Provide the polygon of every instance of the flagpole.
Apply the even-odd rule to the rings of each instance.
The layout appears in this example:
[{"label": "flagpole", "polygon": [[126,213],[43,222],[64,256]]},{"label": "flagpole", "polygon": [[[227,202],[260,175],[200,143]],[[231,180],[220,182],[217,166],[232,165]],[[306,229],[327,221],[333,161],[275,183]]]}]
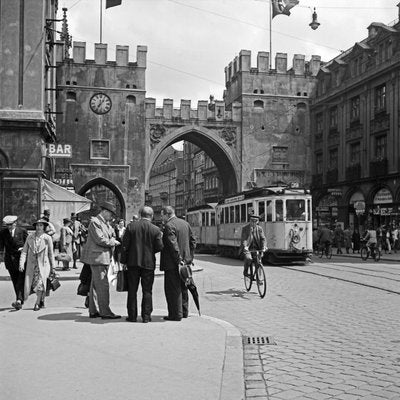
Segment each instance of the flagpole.
[{"label": "flagpole", "polygon": [[269,68],[271,71],[272,67],[272,0],[270,0],[269,3],[270,4],[269,11],[269,33],[270,49],[269,64]]},{"label": "flagpole", "polygon": [[102,0],[100,0],[100,43],[102,43]]}]

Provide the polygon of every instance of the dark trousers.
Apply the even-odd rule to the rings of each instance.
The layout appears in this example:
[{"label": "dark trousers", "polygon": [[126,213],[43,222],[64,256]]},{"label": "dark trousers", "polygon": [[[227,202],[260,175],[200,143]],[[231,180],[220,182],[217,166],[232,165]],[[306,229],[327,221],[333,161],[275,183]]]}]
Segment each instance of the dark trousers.
[{"label": "dark trousers", "polygon": [[153,310],[152,293],[152,289],[154,281],[154,270],[137,267],[128,266],[127,272],[128,284],[127,309],[128,318],[136,320],[138,312],[137,301],[137,293],[140,282],[142,290],[141,315],[142,319],[149,319]]},{"label": "dark trousers", "polygon": [[164,289],[167,303],[168,311],[168,317],[172,319],[179,319],[183,317],[186,318],[188,315],[188,290],[179,275],[178,269],[174,269],[170,270],[164,270]]},{"label": "dark trousers", "polygon": [[19,271],[19,261],[20,257],[12,256],[6,254],[4,259],[5,265],[8,271],[13,284],[14,289],[16,297],[16,300],[20,300],[22,304],[24,301],[24,289],[25,271]]}]

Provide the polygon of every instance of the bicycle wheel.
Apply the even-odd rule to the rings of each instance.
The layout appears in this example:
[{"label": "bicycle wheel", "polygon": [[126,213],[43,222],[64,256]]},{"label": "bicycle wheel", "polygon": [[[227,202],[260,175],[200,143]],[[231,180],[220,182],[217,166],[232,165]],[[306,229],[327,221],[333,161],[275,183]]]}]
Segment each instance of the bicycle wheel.
[{"label": "bicycle wheel", "polygon": [[367,247],[362,247],[360,253],[362,260],[365,260],[363,261],[367,260],[368,256],[368,251]]},{"label": "bicycle wheel", "polygon": [[250,290],[252,286],[254,269],[254,265],[252,262],[248,269],[249,276],[244,276],[244,281],[245,287],[247,291],[251,291]]},{"label": "bicycle wheel", "polygon": [[381,253],[379,249],[376,249],[374,253],[374,258],[375,262],[378,262],[379,261],[381,257]]},{"label": "bicycle wheel", "polygon": [[332,257],[332,246],[329,246],[326,250],[326,255],[327,259],[331,259]]},{"label": "bicycle wheel", "polygon": [[261,264],[257,267],[256,272],[256,280],[258,292],[261,298],[265,298],[264,297],[266,293],[267,286],[265,273],[262,264]]}]

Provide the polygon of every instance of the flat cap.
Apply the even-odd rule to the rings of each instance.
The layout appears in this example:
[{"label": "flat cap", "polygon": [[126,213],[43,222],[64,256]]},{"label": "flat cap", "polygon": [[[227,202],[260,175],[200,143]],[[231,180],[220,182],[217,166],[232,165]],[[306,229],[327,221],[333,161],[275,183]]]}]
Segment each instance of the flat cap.
[{"label": "flat cap", "polygon": [[18,217],[19,216],[12,215],[8,215],[3,218],[3,223],[7,225],[8,224],[12,224],[17,221]]}]

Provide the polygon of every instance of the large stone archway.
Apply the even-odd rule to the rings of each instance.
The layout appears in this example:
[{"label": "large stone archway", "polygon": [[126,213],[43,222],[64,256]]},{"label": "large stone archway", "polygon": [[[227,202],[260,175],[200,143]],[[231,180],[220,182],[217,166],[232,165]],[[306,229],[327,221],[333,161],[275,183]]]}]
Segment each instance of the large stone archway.
[{"label": "large stone archway", "polygon": [[199,147],[206,152],[218,168],[223,186],[222,191],[224,195],[230,195],[236,193],[241,190],[241,175],[239,158],[236,152],[236,131],[231,128],[227,128],[223,129],[219,132],[200,126],[189,125],[174,129],[167,128],[163,125],[153,124],[150,129],[150,151],[146,173],[146,187],[148,187],[150,174],[152,168],[156,160],[162,152],[169,146],[177,142],[184,140],[192,143]]}]

